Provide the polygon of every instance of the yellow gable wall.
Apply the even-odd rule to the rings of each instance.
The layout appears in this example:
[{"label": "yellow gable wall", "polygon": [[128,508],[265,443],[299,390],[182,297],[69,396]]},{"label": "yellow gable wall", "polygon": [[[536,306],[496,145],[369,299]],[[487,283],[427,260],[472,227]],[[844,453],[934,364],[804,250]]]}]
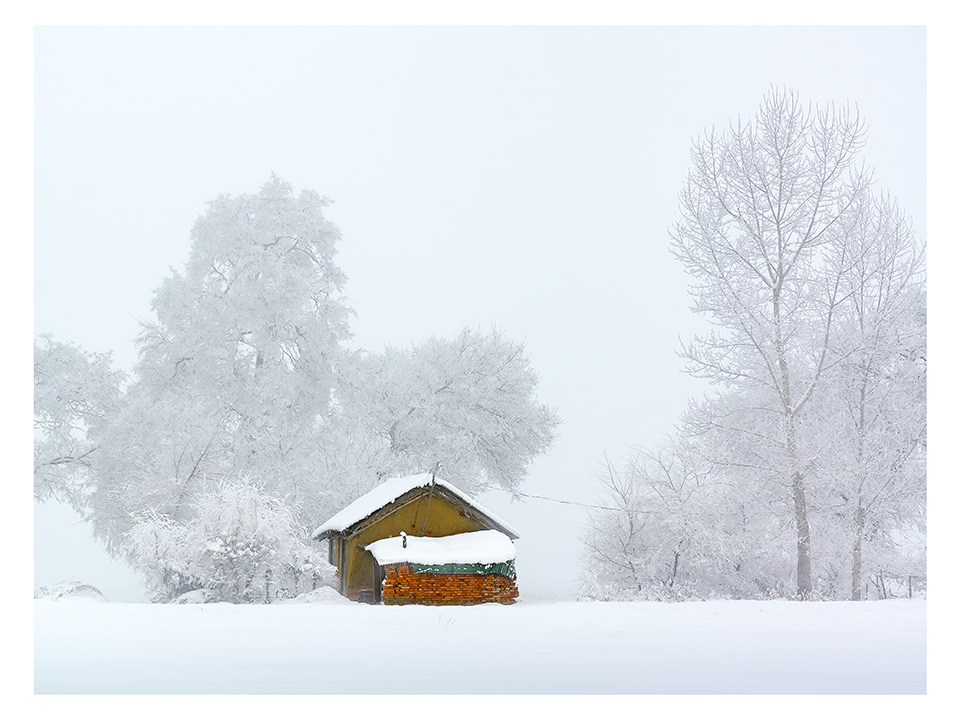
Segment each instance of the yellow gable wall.
[{"label": "yellow gable wall", "polygon": [[361,589],[374,589],[377,580],[374,560],[371,553],[361,548],[367,544],[388,537],[398,537],[401,531],[413,536],[441,537],[460,533],[491,529],[491,526],[465,514],[463,509],[436,491],[429,499],[429,488],[425,488],[422,494],[364,528],[347,540],[346,551],[346,596],[354,600]]}]

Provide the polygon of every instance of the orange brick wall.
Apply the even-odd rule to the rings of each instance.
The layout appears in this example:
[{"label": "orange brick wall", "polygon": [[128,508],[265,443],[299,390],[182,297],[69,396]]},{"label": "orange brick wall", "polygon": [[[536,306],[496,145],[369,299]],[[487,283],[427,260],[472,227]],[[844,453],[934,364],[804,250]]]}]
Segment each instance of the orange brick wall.
[{"label": "orange brick wall", "polygon": [[384,604],[468,605],[491,602],[509,604],[515,602],[519,594],[515,581],[500,574],[474,574],[454,575],[412,572],[408,563],[385,566],[382,588],[382,600]]}]

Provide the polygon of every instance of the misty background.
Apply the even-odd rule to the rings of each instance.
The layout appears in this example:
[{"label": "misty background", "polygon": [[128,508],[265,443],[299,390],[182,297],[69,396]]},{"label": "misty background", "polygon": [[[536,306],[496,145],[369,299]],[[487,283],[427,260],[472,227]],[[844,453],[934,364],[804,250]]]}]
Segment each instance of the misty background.
[{"label": "misty background", "polygon": [[[912,218],[919,238],[926,239],[926,34],[923,27],[825,28],[479,27],[383,28],[45,28],[35,32],[35,141],[34,330],[97,352],[112,351],[117,367],[128,371],[135,359],[134,339],[160,281],[187,260],[191,225],[220,193],[255,193],[273,171],[297,189],[312,188],[335,201],[326,214],[342,231],[337,262],[349,277],[345,292],[354,310],[352,346],[375,350],[453,335],[464,326],[502,328],[511,339],[522,340],[541,379],[538,396],[564,419],[554,449],[534,463],[522,492],[549,498],[512,502],[505,491],[492,491],[477,499],[518,529],[518,582],[524,598],[567,599],[576,596],[581,536],[587,505],[603,502],[592,476],[606,455],[618,460],[632,445],[649,445],[670,430],[689,399],[707,388],[682,373],[678,341],[706,328],[688,309],[687,278],[668,250],[668,227],[678,219],[677,196],[687,172],[691,143],[704,129],[751,117],[771,85],[795,89],[806,103],[855,103],[870,127],[864,155],[880,187],[890,191]],[[68,508],[49,503],[35,506],[35,587],[71,578],[92,583],[113,601],[146,599],[134,573],[99,550],[85,524]]]}]

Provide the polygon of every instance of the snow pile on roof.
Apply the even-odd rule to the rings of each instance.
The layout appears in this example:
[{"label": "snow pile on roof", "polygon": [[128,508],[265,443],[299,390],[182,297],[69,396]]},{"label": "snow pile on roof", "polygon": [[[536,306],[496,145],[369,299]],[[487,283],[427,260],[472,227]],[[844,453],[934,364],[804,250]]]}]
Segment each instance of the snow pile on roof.
[{"label": "snow pile on roof", "polygon": [[441,537],[427,537],[405,536],[407,547],[403,547],[403,537],[394,537],[382,539],[369,544],[366,547],[381,565],[405,562],[424,564],[475,563],[497,563],[515,560],[515,549],[513,543],[507,535],[494,530],[486,530]]},{"label": "snow pile on roof", "polygon": [[[311,536],[315,538],[328,531],[340,532],[359,522],[411,490],[429,485],[433,477],[429,472],[402,478],[389,479],[351,503],[320,526]],[[488,517],[507,531],[519,537],[518,532],[478,503],[453,486],[440,478],[436,478],[436,485],[442,487]]]}]

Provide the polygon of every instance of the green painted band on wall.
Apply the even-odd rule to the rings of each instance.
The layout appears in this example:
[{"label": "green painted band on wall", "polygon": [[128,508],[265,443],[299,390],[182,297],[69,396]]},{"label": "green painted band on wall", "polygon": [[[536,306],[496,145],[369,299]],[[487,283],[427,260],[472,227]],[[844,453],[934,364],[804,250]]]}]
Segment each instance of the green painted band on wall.
[{"label": "green painted band on wall", "polygon": [[453,575],[474,574],[500,574],[512,579],[516,578],[515,561],[511,560],[506,562],[492,563],[462,563],[426,564],[410,563],[411,572],[418,573],[449,574]]}]

